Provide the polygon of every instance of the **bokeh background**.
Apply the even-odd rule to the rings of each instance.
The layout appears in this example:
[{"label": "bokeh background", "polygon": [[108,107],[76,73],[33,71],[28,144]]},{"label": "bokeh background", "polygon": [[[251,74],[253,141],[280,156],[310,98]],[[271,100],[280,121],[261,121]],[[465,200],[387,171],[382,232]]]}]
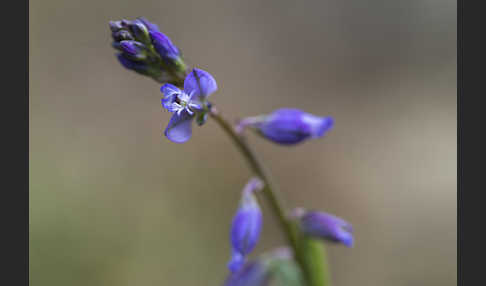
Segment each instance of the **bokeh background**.
[{"label": "bokeh background", "polygon": [[[251,135],[249,140],[267,166],[289,205],[321,209],[342,217],[354,224],[356,243],[353,249],[331,244],[327,246],[334,285],[395,285],[456,285],[456,0],[293,1],[287,0],[261,1],[181,1],[142,0],[120,1],[30,0],[30,278],[32,286],[83,285],[123,286],[144,285],[220,285],[227,273],[226,265],[230,250],[228,239],[229,226],[240,196],[240,191],[251,174],[234,146],[213,121],[195,129],[192,140],[182,145],[170,143],[162,134],[170,115],[161,108],[159,84],[120,67],[112,51],[108,21],[143,16],[156,23],[182,49],[187,63],[210,71],[218,81],[219,90],[211,99],[230,118],[262,114],[281,107],[296,107],[312,113],[335,117],[335,128],[323,138],[290,148],[277,146]],[[266,206],[263,235],[255,255],[285,242]]]}]

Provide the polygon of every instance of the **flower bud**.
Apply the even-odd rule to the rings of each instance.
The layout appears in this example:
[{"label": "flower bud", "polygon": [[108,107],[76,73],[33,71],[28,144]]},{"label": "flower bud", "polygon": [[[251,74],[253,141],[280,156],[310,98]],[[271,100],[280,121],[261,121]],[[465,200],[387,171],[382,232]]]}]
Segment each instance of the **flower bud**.
[{"label": "flower bud", "polygon": [[150,44],[151,39],[150,38],[148,28],[144,25],[142,21],[138,20],[135,20],[130,23],[129,28],[131,32],[137,40],[145,44]]},{"label": "flower bud", "polygon": [[135,41],[126,40],[120,42],[120,47],[123,52],[130,58],[136,60],[142,60],[146,58],[145,47],[144,45],[140,43]]},{"label": "flower bud", "polygon": [[230,237],[232,248],[232,257],[227,267],[233,272],[238,271],[244,263],[247,255],[251,252],[256,245],[258,241],[262,226],[262,214],[259,205],[253,191],[259,190],[263,187],[263,183],[259,179],[253,178],[246,185],[242,193],[242,197],[239,208],[232,222]]},{"label": "flower bud", "polygon": [[353,235],[352,237],[353,230],[352,225],[342,219],[330,214],[323,212],[311,211],[307,211],[301,208],[296,208],[293,213],[293,216],[298,219],[299,225],[302,232],[307,235],[335,242],[342,243],[348,247],[353,247]]},{"label": "flower bud", "polygon": [[308,139],[314,139],[322,137],[328,131],[333,127],[334,121],[332,117],[319,117],[302,111],[297,109],[283,108],[275,111],[271,114],[246,118],[241,121],[238,127],[241,131],[244,127],[249,126],[255,128],[261,136],[278,144],[287,145],[291,145],[296,144]]},{"label": "flower bud", "polygon": [[171,41],[166,35],[161,32],[157,31],[150,31],[149,33],[152,40],[152,43],[155,49],[162,58],[170,64],[171,62],[179,59],[180,53],[178,49]]}]

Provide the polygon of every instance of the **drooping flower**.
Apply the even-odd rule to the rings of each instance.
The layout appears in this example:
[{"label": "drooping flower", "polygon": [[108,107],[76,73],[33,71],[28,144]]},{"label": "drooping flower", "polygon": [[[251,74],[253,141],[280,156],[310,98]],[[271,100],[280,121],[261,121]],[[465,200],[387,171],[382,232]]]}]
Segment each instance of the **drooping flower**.
[{"label": "drooping flower", "polygon": [[233,273],[239,270],[245,262],[247,255],[251,252],[258,242],[262,226],[262,214],[254,192],[262,188],[263,184],[259,179],[253,178],[247,184],[243,190],[242,194],[242,198],[237,212],[233,219],[230,234],[230,238],[232,249],[232,256],[230,262],[228,263],[228,267]]},{"label": "drooping flower", "polygon": [[161,87],[161,92],[165,95],[161,100],[163,107],[173,114],[167,127],[164,132],[165,136],[170,140],[176,143],[183,143],[190,139],[192,132],[192,121],[196,116],[199,125],[203,124],[205,120],[208,106],[207,97],[217,90],[217,85],[215,80],[208,72],[195,68],[187,75],[184,81],[184,91],[172,84],[168,83]]},{"label": "drooping flower", "polygon": [[295,209],[293,214],[298,220],[301,231],[310,236],[328,240],[334,242],[341,243],[348,247],[353,247],[353,229],[350,223],[340,218],[328,213],[315,211],[308,211],[301,208]]},{"label": "drooping flower", "polygon": [[308,139],[314,139],[322,137],[328,131],[333,127],[334,121],[332,117],[319,117],[302,111],[297,109],[283,108],[277,110],[270,114],[246,118],[240,121],[240,123],[238,127],[240,132],[246,127],[251,127],[257,130],[260,135],[267,139],[279,144],[286,145],[291,145],[296,144]]},{"label": "drooping flower", "polygon": [[117,57],[121,64],[126,68],[141,74],[152,77],[159,82],[168,82],[176,84],[182,83],[186,71],[186,67],[182,59],[180,52],[167,36],[160,32],[158,26],[149,22],[146,18],[140,17],[132,21],[127,20],[115,21],[110,21],[110,28],[112,32],[113,41],[112,46],[119,51]]}]

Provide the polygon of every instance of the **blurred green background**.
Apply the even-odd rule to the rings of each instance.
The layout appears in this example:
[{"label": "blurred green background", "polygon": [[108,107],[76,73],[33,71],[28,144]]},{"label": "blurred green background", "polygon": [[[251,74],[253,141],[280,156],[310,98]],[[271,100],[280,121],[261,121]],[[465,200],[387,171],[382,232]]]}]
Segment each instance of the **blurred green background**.
[{"label": "blurred green background", "polygon": [[[211,99],[230,118],[261,114],[282,107],[296,107],[315,114],[334,116],[336,124],[334,129],[321,139],[290,148],[280,147],[253,136],[248,139],[267,166],[290,206],[304,206],[332,212],[354,224],[356,244],[352,250],[334,244],[327,246],[334,285],[406,286],[411,285],[456,286],[456,0],[337,1],[221,1],[102,1],[30,0],[30,279],[33,286],[85,285],[220,285],[227,273],[226,265],[230,252],[228,237],[230,221],[238,203],[241,190],[251,174],[236,149],[213,121],[195,129],[192,140],[182,145],[171,143],[161,134],[169,119],[169,113],[162,110],[158,83],[121,68],[112,50],[108,21],[143,16],[156,23],[182,49],[187,63],[208,70],[216,79],[220,89]],[[264,229],[255,255],[285,242],[265,206]]]}]

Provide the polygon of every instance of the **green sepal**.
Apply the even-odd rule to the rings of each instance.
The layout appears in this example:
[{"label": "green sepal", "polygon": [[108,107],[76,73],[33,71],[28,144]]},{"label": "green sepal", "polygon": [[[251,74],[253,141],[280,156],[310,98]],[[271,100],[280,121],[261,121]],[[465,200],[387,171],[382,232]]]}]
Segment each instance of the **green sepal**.
[{"label": "green sepal", "polygon": [[187,67],[185,63],[181,57],[179,57],[173,62],[175,69],[174,69],[176,73],[185,75],[186,73]]},{"label": "green sepal", "polygon": [[208,116],[207,111],[205,111],[197,113],[196,118],[195,117],[196,122],[199,126],[203,125],[207,120]]}]

